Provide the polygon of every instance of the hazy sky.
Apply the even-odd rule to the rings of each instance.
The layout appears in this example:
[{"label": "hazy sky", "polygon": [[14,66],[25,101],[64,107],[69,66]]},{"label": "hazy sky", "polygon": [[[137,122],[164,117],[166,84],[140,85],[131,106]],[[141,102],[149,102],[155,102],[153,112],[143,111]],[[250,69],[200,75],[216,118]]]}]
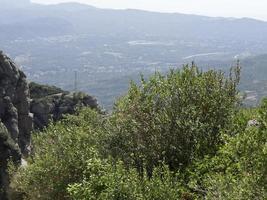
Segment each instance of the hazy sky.
[{"label": "hazy sky", "polygon": [[205,15],[212,16],[240,17],[251,17],[266,20],[267,22],[267,0],[31,0],[39,3],[53,3],[74,1],[88,4],[103,8],[117,8],[121,9],[126,8],[133,8],[147,10],[166,12],[174,12],[189,13]]}]

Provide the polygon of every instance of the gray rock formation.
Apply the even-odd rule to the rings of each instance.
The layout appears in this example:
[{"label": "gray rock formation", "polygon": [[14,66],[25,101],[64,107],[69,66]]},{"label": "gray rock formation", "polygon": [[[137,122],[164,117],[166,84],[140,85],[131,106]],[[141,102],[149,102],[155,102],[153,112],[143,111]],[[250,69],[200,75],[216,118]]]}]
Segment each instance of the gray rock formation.
[{"label": "gray rock formation", "polygon": [[25,74],[21,71],[19,69],[12,60],[5,55],[0,51],[0,119],[7,129],[9,133],[15,144],[18,144],[23,154],[29,153],[28,148],[30,144],[30,133],[32,129],[33,125],[32,117],[29,112],[30,104],[29,93],[29,89]]},{"label": "gray rock formation", "polygon": [[9,159],[10,160],[14,162],[12,163],[19,164],[20,164],[21,158],[21,154],[17,144],[16,145],[8,132],[5,126],[0,122],[0,199],[2,200],[7,199],[6,196],[7,196],[6,192],[8,189],[9,183],[9,179],[7,171],[7,167]]},{"label": "gray rock formation", "polygon": [[98,109],[98,104],[97,100],[93,97],[86,94],[80,92],[76,93],[71,93],[60,89],[53,86],[41,85],[34,83],[30,83],[30,91],[32,99],[30,108],[30,112],[33,113],[34,119],[34,129],[41,129],[48,125],[52,121],[57,121],[61,119],[66,114],[74,114],[75,110],[81,107],[89,107],[93,109]]},{"label": "gray rock formation", "polygon": [[[6,194],[8,189],[9,179],[7,171],[7,164],[9,159],[16,164],[20,164],[22,156],[26,156],[30,154],[31,132],[34,128],[41,129],[48,125],[50,121],[56,121],[62,118],[64,114],[73,114],[77,108],[85,106],[98,109],[98,104],[96,99],[83,93],[70,93],[53,86],[47,86],[31,83],[30,90],[25,75],[16,65],[12,60],[0,51],[0,200],[4,200],[7,199]],[[30,91],[32,92],[30,97]]]},{"label": "gray rock formation", "polygon": [[5,193],[7,189],[9,180],[8,179],[7,167],[7,163],[9,159],[13,160],[16,163],[20,163],[21,153],[25,155],[29,154],[30,138],[30,133],[32,129],[33,125],[33,121],[31,116],[29,112],[30,104],[28,83],[27,85],[26,77],[23,72],[19,70],[17,66],[7,56],[0,52],[0,199],[5,199]]}]

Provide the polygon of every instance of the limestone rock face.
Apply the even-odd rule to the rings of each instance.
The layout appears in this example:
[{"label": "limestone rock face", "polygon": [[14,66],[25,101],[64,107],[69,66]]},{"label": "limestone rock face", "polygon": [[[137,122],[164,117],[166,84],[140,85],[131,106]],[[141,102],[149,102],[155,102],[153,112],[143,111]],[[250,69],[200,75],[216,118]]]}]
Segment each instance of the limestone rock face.
[{"label": "limestone rock face", "polygon": [[7,129],[9,133],[15,144],[18,144],[23,154],[28,154],[28,147],[30,144],[30,133],[32,129],[33,125],[32,117],[29,112],[30,108],[29,89],[25,74],[21,71],[19,69],[14,62],[0,51],[0,119]]},{"label": "limestone rock face", "polygon": [[20,164],[21,158],[21,154],[19,148],[14,142],[10,136],[5,126],[0,121],[0,199],[2,200],[7,199],[7,196],[6,191],[8,190],[9,184],[9,179],[7,171],[7,167],[9,159],[10,160],[14,162],[12,163],[19,164]]},{"label": "limestone rock face", "polygon": [[73,114],[77,108],[82,107],[89,107],[93,109],[98,109],[98,104],[97,100],[93,97],[81,92],[73,93],[68,92],[54,86],[43,85],[36,83],[32,82],[29,84],[31,101],[30,106],[30,112],[33,113],[34,127],[36,129],[41,129],[48,125],[52,121],[57,121],[63,118],[63,114]]},{"label": "limestone rock face", "polygon": [[85,106],[98,109],[98,104],[95,98],[83,93],[70,93],[54,86],[41,85],[34,83],[28,84],[25,74],[21,71],[11,59],[0,51],[0,200],[6,200],[9,182],[9,179],[7,171],[7,165],[9,160],[16,164],[21,164],[22,157],[30,154],[31,132],[35,126],[36,129],[41,129],[48,125],[50,121],[56,121],[61,119],[64,114],[73,114],[77,108]]},{"label": "limestone rock face", "polygon": [[6,193],[8,186],[9,180],[7,170],[7,164],[10,159],[15,163],[20,163],[22,153],[25,155],[29,154],[30,138],[30,134],[33,126],[33,122],[32,117],[29,112],[30,105],[29,94],[29,89],[25,74],[21,71],[19,69],[7,56],[0,52],[0,199],[6,199]]},{"label": "limestone rock face", "polygon": [[65,93],[53,94],[45,97],[33,99],[31,103],[30,111],[33,113],[34,119],[34,125],[35,129],[41,129],[48,125],[50,121],[57,121],[61,119],[62,119],[63,115],[66,114],[74,114],[74,113],[77,108],[84,107],[90,107],[94,109],[98,109],[98,104],[96,99],[95,98],[90,96],[83,93],[69,93],[63,92]]}]

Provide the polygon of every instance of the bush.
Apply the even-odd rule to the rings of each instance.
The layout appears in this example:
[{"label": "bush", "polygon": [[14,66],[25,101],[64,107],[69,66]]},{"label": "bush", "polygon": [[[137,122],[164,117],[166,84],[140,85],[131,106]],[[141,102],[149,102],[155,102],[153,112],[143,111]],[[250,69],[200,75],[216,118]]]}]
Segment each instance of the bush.
[{"label": "bush", "polygon": [[176,179],[174,174],[169,171],[167,167],[155,169],[153,174],[151,178],[150,178],[145,174],[141,177],[135,169],[128,170],[124,168],[123,163],[111,164],[109,162],[97,159],[91,159],[88,163],[83,181],[79,183],[73,184],[68,188],[69,193],[70,192],[72,199],[79,200],[151,200],[160,200],[164,199],[171,200],[175,200],[180,199],[181,195],[181,187],[179,183]]},{"label": "bush", "polygon": [[221,143],[221,130],[225,128],[231,124],[231,119],[238,102],[237,87],[239,80],[240,69],[235,67],[228,78],[221,72],[217,72],[212,70],[205,72],[200,71],[195,65],[190,66],[186,65],[182,70],[172,70],[165,76],[157,73],[147,81],[142,78],[141,82],[141,86],[132,83],[127,95],[123,97],[117,102],[112,115],[109,120],[109,137],[107,149],[111,149],[111,154],[127,163],[136,167],[141,170],[145,167],[150,174],[154,166],[158,166],[163,160],[172,170],[185,169],[195,158],[202,158],[206,155],[214,155]]},{"label": "bush", "polygon": [[87,161],[96,154],[96,147],[98,142],[98,138],[101,133],[100,128],[102,119],[96,112],[89,109],[80,111],[79,116],[68,116],[63,120],[55,125],[51,125],[41,133],[35,134],[33,138],[34,152],[33,158],[28,158],[28,167],[20,167],[18,171],[14,176],[12,181],[12,185],[18,192],[23,193],[25,199],[67,199],[68,197],[67,188],[69,184],[77,182],[81,180]]},{"label": "bush", "polygon": [[[267,121],[267,100],[264,100],[258,112],[254,112],[260,114],[256,119],[260,122],[259,126],[250,127],[246,125],[246,129],[240,128],[238,133],[232,137],[226,137],[226,144],[221,148],[216,156],[212,158],[200,161],[197,166],[199,167],[194,170],[198,172],[196,176],[202,182],[201,186],[207,189],[207,199],[216,199],[220,200],[241,199],[247,200],[254,199],[262,200],[266,199],[267,193],[267,167]],[[244,115],[239,115],[240,119],[243,119]],[[254,117],[249,119],[255,119]]]}]

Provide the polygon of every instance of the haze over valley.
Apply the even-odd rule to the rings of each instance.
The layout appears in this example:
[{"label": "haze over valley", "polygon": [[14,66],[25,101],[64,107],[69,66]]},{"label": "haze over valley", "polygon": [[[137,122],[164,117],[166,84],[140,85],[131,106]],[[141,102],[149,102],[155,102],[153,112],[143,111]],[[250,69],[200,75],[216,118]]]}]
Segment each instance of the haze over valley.
[{"label": "haze over valley", "polygon": [[231,18],[209,17],[193,15],[150,12],[130,9],[124,10],[101,9],[86,5],[75,3],[65,3],[54,5],[44,5],[32,3],[26,0],[20,1],[0,0],[2,4],[0,10],[1,14],[0,23],[0,48],[7,53],[19,64],[30,80],[41,83],[55,85],[66,90],[74,90],[75,72],[77,72],[78,80],[77,86],[79,90],[95,95],[104,107],[110,108],[114,100],[125,92],[131,79],[138,80],[140,74],[149,75],[157,71],[165,72],[170,68],[176,68],[193,61],[204,69],[211,68],[216,68],[224,70],[235,64],[239,58],[243,67],[243,74],[240,89],[248,94],[246,104],[255,105],[262,96],[266,95],[264,89],[259,85],[267,85],[267,78],[263,75],[266,71],[267,54],[267,22],[248,18]]}]

